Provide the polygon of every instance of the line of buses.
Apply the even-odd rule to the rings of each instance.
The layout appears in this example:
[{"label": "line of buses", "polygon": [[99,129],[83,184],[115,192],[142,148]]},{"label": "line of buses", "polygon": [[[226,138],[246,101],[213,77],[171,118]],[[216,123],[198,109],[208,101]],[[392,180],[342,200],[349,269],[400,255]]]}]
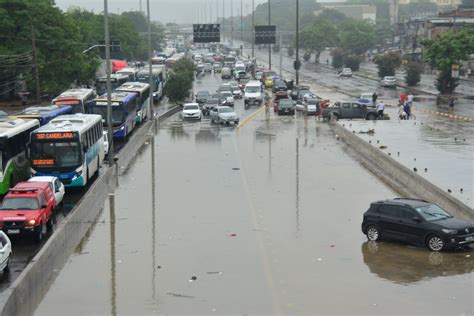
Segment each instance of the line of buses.
[{"label": "line of buses", "polygon": [[[104,129],[108,127],[107,114],[107,95],[97,96],[93,89],[80,88],[67,90],[54,99],[51,106],[34,106],[12,115],[0,117],[0,195],[4,196],[16,183],[27,180],[30,175],[39,176],[54,176],[60,179],[66,187],[84,187],[99,169],[105,157]],[[153,97],[156,102],[161,98],[166,76],[164,67],[154,66],[152,74],[153,78],[153,88],[148,84],[150,71],[126,69],[113,75],[113,83],[114,91],[111,95],[113,138],[125,141],[135,127],[147,119],[151,112],[149,98]],[[103,78],[97,78],[98,92],[103,92],[99,89]]]}]

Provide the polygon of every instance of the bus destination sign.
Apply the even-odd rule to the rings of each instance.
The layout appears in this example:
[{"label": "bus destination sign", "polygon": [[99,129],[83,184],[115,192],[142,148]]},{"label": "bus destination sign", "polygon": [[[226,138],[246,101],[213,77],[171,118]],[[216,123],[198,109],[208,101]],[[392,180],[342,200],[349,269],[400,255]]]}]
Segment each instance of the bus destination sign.
[{"label": "bus destination sign", "polygon": [[50,132],[48,133],[35,133],[33,134],[35,139],[38,140],[70,140],[77,139],[77,134],[72,132]]}]

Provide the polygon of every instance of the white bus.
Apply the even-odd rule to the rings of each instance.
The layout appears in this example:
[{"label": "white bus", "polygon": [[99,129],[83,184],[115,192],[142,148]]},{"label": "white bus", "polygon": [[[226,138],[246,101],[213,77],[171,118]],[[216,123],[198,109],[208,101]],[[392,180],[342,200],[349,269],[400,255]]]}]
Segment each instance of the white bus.
[{"label": "white bus", "polygon": [[134,68],[124,68],[120,70],[115,73],[119,75],[124,75],[128,76],[129,79],[127,80],[130,82],[136,81],[139,70],[140,69]]},{"label": "white bus", "polygon": [[30,177],[30,169],[27,156],[27,151],[30,133],[39,127],[39,121],[36,119],[25,119],[9,117],[1,117],[0,122],[0,195],[6,194],[10,188],[14,186],[18,182],[24,181]]},{"label": "white bus", "polygon": [[70,115],[63,115],[58,117],[31,133],[30,148],[30,161],[32,174],[36,176],[56,176],[63,182],[66,187],[84,187],[87,183],[98,171],[105,157],[102,118],[100,115],[88,114],[72,114]]},{"label": "white bus", "polygon": [[127,82],[115,90],[121,92],[129,92],[136,93],[138,96],[137,104],[136,123],[139,124],[146,120],[151,111],[149,104],[150,90],[150,85],[146,83],[138,82]]},{"label": "white bus", "polygon": [[59,106],[64,105],[73,106],[73,113],[86,113],[87,107],[87,103],[95,99],[96,95],[93,89],[79,88],[81,89],[71,89],[67,90],[52,100],[52,103]]}]

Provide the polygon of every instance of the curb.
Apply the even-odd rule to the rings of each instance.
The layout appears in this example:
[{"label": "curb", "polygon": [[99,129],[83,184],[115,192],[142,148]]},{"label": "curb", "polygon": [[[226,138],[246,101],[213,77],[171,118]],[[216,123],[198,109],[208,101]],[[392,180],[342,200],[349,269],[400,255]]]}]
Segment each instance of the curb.
[{"label": "curb", "polygon": [[460,115],[456,115],[448,112],[436,111],[431,110],[422,108],[418,108],[417,111],[430,114],[439,116],[448,117],[448,118],[462,121],[467,122],[473,122],[474,120],[474,118]]}]

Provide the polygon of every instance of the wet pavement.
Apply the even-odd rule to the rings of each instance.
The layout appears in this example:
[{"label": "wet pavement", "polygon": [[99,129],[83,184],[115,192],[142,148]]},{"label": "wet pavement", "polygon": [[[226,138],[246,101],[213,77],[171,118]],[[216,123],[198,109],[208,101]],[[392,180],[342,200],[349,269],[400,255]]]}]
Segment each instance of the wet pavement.
[{"label": "wet pavement", "polygon": [[[339,315],[343,314],[372,315],[398,314],[409,315],[473,315],[473,250],[435,254],[424,249],[388,242],[368,243],[360,230],[362,215],[371,201],[394,197],[394,193],[345,153],[334,138],[327,124],[306,116],[284,117],[262,112],[236,129],[231,126],[212,126],[207,119],[200,122],[183,122],[177,114],[158,126],[155,137],[137,157],[104,208],[96,225],[61,271],[37,311],[36,315],[264,315]],[[244,110],[241,101],[236,104],[236,111],[246,117],[256,109]],[[219,80],[205,79],[199,85],[216,88]]]},{"label": "wet pavement", "polygon": [[[470,207],[474,208],[474,183],[473,179],[474,171],[474,138],[474,124],[467,124],[463,126],[464,130],[457,130],[452,120],[439,119],[435,117],[417,112],[417,120],[397,120],[397,109],[386,109],[392,119],[381,121],[368,121],[362,120],[340,121],[348,130],[357,132],[358,136],[378,147],[383,146],[381,150],[410,169],[416,168],[418,174],[445,191],[451,190],[451,194]],[[370,134],[365,133],[370,129],[374,129],[376,133]],[[470,135],[467,139],[465,135]]]}]

